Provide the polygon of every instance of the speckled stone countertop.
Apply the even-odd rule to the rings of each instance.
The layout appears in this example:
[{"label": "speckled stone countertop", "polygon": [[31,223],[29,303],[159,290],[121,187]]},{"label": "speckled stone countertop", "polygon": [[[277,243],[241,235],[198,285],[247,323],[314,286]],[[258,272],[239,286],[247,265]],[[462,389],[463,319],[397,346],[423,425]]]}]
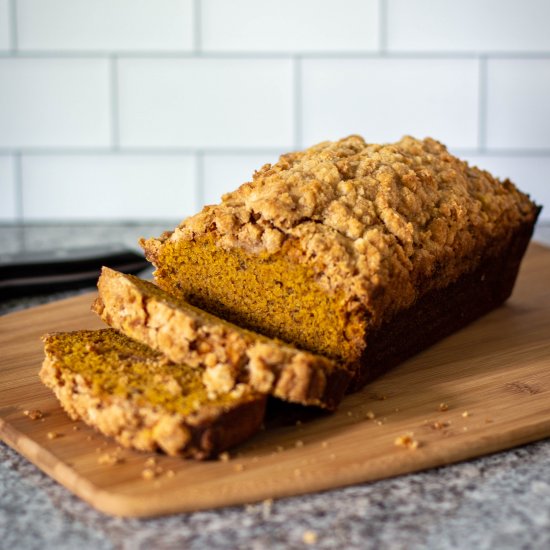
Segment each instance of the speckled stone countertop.
[{"label": "speckled stone countertop", "polygon": [[[148,520],[112,518],[96,511],[66,490],[4,444],[0,442],[0,549],[43,549],[174,548],[208,549],[225,548],[276,549],[297,548],[382,549],[448,548],[481,549],[550,549],[550,439],[479,459],[387,480],[320,493],[242,507],[233,507]],[[66,246],[82,246],[109,241],[134,246],[138,236],[156,235],[172,224],[159,225],[0,227],[0,252],[52,248],[62,243]],[[0,315],[76,293],[72,292],[0,302]],[[550,226],[537,228],[536,240],[550,244]]]}]

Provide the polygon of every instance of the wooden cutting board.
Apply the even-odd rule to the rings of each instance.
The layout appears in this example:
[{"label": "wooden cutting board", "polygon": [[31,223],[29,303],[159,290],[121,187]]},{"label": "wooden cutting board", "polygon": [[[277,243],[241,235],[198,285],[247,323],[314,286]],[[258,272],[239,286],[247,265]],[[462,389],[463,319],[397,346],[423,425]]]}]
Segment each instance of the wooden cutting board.
[{"label": "wooden cutting board", "polygon": [[[462,460],[508,448],[550,436],[550,249],[532,244],[525,259],[513,297],[499,309],[405,363],[356,394],[345,398],[338,413],[295,425],[266,430],[236,450],[229,461],[196,462],[120,449],[111,441],[78,422],[69,421],[51,392],[40,384],[38,374],[42,358],[41,336],[44,332],[101,327],[100,323],[89,311],[91,294],[0,317],[0,435],[3,440],[63,485],[105,513],[126,516],[150,516],[224,506],[305,493],[393,476]],[[419,446],[415,449],[395,445],[396,438],[410,433]],[[44,418],[32,420],[23,411],[40,409]],[[142,478],[148,457],[155,460],[147,463],[152,479]]]}]

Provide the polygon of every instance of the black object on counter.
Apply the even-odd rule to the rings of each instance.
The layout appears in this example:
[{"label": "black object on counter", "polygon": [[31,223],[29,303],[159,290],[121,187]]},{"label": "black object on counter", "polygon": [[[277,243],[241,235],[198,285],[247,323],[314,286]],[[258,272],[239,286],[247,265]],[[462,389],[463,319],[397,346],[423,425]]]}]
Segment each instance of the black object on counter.
[{"label": "black object on counter", "polygon": [[143,256],[137,252],[120,245],[104,245],[97,246],[26,252],[21,252],[14,254],[0,254],[0,301],[18,297],[86,287],[95,286],[102,266],[107,266],[125,273],[136,274],[150,266]]}]

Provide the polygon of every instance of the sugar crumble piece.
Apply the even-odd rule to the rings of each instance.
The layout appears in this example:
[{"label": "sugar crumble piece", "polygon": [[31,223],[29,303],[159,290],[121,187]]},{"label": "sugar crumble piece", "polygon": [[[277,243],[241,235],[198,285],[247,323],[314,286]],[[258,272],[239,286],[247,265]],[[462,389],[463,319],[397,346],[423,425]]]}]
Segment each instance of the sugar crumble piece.
[{"label": "sugar crumble piece", "polygon": [[42,419],[44,415],[43,415],[42,411],[41,411],[37,409],[33,409],[31,410],[26,410],[22,413],[32,420],[37,420]]},{"label": "sugar crumble piece", "polygon": [[311,530],[306,530],[303,534],[302,539],[305,544],[310,545],[316,544],[318,537],[316,532]]},{"label": "sugar crumble piece", "polygon": [[470,415],[471,414],[467,411],[465,411],[462,413],[462,417],[465,418],[469,417]]},{"label": "sugar crumble piece", "polygon": [[397,437],[394,441],[394,445],[407,448],[411,450],[416,450],[419,446],[419,442],[413,438],[413,433],[407,434]]},{"label": "sugar crumble piece", "polygon": [[438,407],[438,410],[442,412],[448,411],[449,407],[447,403],[443,402],[441,402]]},{"label": "sugar crumble piece", "polygon": [[57,432],[53,431],[51,431],[47,433],[47,435],[48,439],[52,440],[61,437],[61,434]]},{"label": "sugar crumble piece", "polygon": [[227,452],[222,452],[218,457],[219,460],[223,462],[228,462],[230,459],[230,454]]}]

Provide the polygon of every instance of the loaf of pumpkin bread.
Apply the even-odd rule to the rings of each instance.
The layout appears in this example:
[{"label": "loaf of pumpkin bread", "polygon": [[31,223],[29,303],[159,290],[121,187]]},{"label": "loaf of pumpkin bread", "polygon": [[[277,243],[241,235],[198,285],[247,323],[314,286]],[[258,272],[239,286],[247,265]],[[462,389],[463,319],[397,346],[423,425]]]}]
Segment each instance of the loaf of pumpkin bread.
[{"label": "loaf of pumpkin bread", "polygon": [[230,321],[352,365],[355,374],[354,388],[497,306],[509,296],[540,209],[508,180],[502,181],[450,154],[444,145],[432,139],[418,140],[408,136],[393,144],[379,145],[366,143],[359,135],[332,142],[323,142],[304,151],[282,155],[276,164],[263,166],[248,183],[223,197],[222,202],[184,220],[174,231],[141,242],[148,259],[156,266],[155,279],[160,287]]},{"label": "loaf of pumpkin bread", "polygon": [[232,391],[236,385],[245,383],[254,390],[291,402],[334,410],[344,395],[351,376],[349,370],[324,357],[303,351],[241,328],[195,307],[167,293],[148,281],[104,267],[98,282],[98,296],[92,308],[108,325],[123,332],[127,336],[160,351],[172,361],[203,369],[202,380],[210,394],[223,394]]},{"label": "loaf of pumpkin bread", "polygon": [[243,441],[260,429],[264,416],[266,397],[243,384],[236,385],[230,392],[214,397],[210,395],[202,382],[202,370],[186,365],[173,363],[160,353],[132,340],[112,329],[86,330],[67,333],[55,333],[44,336],[46,357],[39,375],[44,384],[53,390],[66,412],[74,419],[81,419],[104,434],[113,437],[123,446],[148,451],[160,449],[168,454],[202,458],[207,458]]}]

